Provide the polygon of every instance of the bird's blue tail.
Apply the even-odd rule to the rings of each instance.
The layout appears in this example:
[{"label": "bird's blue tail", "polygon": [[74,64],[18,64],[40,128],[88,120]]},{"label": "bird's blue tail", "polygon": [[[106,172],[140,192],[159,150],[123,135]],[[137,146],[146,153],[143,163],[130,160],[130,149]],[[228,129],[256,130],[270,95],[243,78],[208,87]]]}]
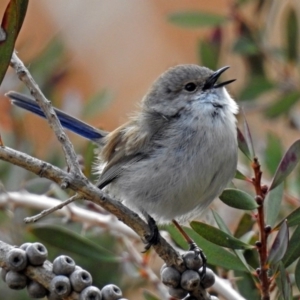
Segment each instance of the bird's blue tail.
[{"label": "bird's blue tail", "polygon": [[[108,134],[106,132],[98,129],[76,118],[71,116],[64,112],[58,109],[54,108],[55,111],[62,126],[71,131],[98,144],[101,144],[101,139]],[[11,92],[6,93],[6,96],[10,98],[13,105],[15,105],[42,117],[45,118],[45,116],[43,112],[36,102],[30,97],[26,95],[11,91]]]}]

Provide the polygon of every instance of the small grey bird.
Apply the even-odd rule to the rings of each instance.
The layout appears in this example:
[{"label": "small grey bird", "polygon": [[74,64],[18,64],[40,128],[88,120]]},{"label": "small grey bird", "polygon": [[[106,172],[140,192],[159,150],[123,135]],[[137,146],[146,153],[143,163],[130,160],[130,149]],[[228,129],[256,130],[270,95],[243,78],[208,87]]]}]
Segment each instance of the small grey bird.
[{"label": "small grey bird", "polygon": [[[224,87],[235,80],[217,83],[218,77],[230,67],[224,67],[214,72],[208,68],[196,65],[179,65],[166,71],[155,81],[142,101],[140,110],[126,123],[109,133],[97,129],[56,109],[57,114],[63,126],[97,143],[102,150],[96,168],[99,175],[99,188],[104,188],[110,193],[134,211],[152,216],[157,223],[168,223],[175,219],[181,223],[191,220],[202,213],[205,209],[223,190],[235,175],[237,163],[237,148],[236,115],[238,111],[238,106]],[[28,97],[14,92],[8,92],[7,96],[12,99],[13,104],[42,116],[45,116],[35,102]]]}]

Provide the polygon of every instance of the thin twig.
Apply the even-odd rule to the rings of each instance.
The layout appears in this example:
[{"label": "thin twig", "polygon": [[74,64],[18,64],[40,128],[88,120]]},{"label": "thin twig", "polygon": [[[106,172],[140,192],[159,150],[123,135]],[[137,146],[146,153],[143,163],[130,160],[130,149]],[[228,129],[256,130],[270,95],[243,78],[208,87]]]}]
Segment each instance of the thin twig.
[{"label": "thin twig", "polygon": [[[118,221],[114,215],[110,214],[104,214],[79,207],[76,205],[72,205],[66,209],[64,208],[54,213],[67,218],[73,222],[79,222],[87,227],[93,227],[97,226],[103,228],[107,230],[116,236],[124,236],[128,238],[135,239],[140,239],[138,235],[129,227],[123,223]],[[59,205],[61,201],[50,197],[45,195],[38,195],[26,192],[9,192],[1,191],[0,187],[0,209],[7,206],[11,204],[14,207],[24,207],[33,208],[37,210],[45,210],[53,207],[54,206]]]},{"label": "thin twig", "polygon": [[[37,104],[40,106],[46,117],[50,126],[54,132],[58,140],[62,146],[67,164],[71,173],[77,176],[84,176],[78,163],[76,154],[73,146],[68,137],[65,133],[55,112],[52,106],[50,101],[45,97],[37,84],[26,67],[16,54],[16,52],[14,52],[11,59],[10,66],[14,69],[18,76],[21,81],[26,85],[29,90],[31,94],[36,100]],[[68,185],[68,183],[63,183],[63,185]]]},{"label": "thin twig", "polygon": [[30,217],[25,218],[24,221],[26,223],[31,223],[35,222],[44,217],[64,207],[74,201],[83,198],[76,194],[75,195],[55,206],[48,209],[44,210],[38,214]]}]

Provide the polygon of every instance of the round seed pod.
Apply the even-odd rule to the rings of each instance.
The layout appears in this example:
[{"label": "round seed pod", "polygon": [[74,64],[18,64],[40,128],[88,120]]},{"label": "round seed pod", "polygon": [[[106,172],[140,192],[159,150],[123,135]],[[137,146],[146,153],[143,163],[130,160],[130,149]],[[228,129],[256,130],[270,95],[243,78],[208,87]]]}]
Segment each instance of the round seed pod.
[{"label": "round seed pod", "polygon": [[6,278],[5,280],[6,276],[6,275],[8,271],[3,268],[1,268],[1,277],[4,282],[6,282]]},{"label": "round seed pod", "polygon": [[180,274],[175,268],[171,267],[166,267],[162,270],[161,275],[161,279],[162,281],[166,286],[175,288],[179,286],[180,282],[181,275]]},{"label": "round seed pod", "polygon": [[27,247],[31,245],[33,243],[27,242],[25,243],[23,243],[19,248],[25,251],[26,251]]},{"label": "round seed pod", "polygon": [[169,287],[168,290],[170,296],[178,299],[182,299],[187,296],[188,292],[185,290],[181,288],[175,288]]},{"label": "round seed pod", "polygon": [[79,269],[79,270],[75,270],[69,277],[70,279],[71,285],[74,291],[79,292],[80,292],[87,287],[91,285],[92,285],[92,277],[89,272],[85,271],[87,270]]},{"label": "round seed pod", "polygon": [[118,299],[122,298],[122,293],[121,289],[117,286],[113,284],[109,284],[105,286],[104,286],[101,291],[102,295],[102,299],[105,300],[120,300]]},{"label": "round seed pod", "polygon": [[102,300],[102,296],[101,292],[97,287],[93,286],[88,286],[90,287],[87,287],[83,290],[81,291],[80,295],[79,300]]},{"label": "round seed pod", "polygon": [[[201,279],[201,286],[206,289],[212,286],[215,282],[215,277],[214,273],[211,269],[207,268],[206,267],[206,272],[204,278]],[[202,269],[202,267],[199,271],[200,275],[202,270]]]},{"label": "round seed pod", "polygon": [[186,271],[182,273],[181,280],[181,287],[186,290],[188,291],[192,291],[196,289],[199,286],[200,282],[200,276],[198,272],[191,270],[186,270]]},{"label": "round seed pod", "polygon": [[187,268],[188,269],[197,271],[201,266],[202,268],[203,263],[202,258],[193,251],[189,251],[182,255],[184,261]]},{"label": "round seed pod", "polygon": [[58,256],[53,262],[53,273],[57,275],[68,275],[72,273],[75,269],[75,263],[73,259],[68,256],[64,255],[60,255],[62,256]]},{"label": "round seed pod", "polygon": [[160,271],[160,275],[161,275],[163,271],[167,266],[167,264],[165,263],[161,266]]},{"label": "round seed pod", "polygon": [[30,281],[27,286],[27,290],[28,294],[31,298],[36,299],[42,298],[46,296],[48,292],[47,289],[37,282],[35,281]]},{"label": "round seed pod", "polygon": [[12,289],[19,290],[25,288],[27,284],[27,277],[23,274],[13,271],[8,271],[5,278],[7,285]]},{"label": "round seed pod", "polygon": [[46,248],[43,244],[39,243],[33,243],[26,248],[26,252],[28,260],[31,265],[36,266],[42,265],[47,258],[48,256],[48,252]]},{"label": "round seed pod", "polygon": [[61,275],[58,275],[54,277],[50,283],[50,288],[49,286],[50,293],[56,295],[60,297],[68,296],[70,294],[71,290],[71,286],[69,278],[65,276]]},{"label": "round seed pod", "polygon": [[9,269],[16,272],[24,270],[27,266],[28,262],[27,258],[26,253],[24,250],[17,248],[13,248],[7,253],[6,257],[6,261]]},{"label": "round seed pod", "polygon": [[56,294],[54,293],[50,293],[47,297],[48,300],[61,300],[62,298]]}]

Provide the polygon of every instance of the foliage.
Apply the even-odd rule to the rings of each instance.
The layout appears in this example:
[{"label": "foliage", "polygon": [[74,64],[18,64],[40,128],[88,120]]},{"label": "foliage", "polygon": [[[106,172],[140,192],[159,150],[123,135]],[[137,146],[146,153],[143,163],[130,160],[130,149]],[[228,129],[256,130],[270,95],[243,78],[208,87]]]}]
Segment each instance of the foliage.
[{"label": "foliage", "polygon": [[[300,232],[300,210],[292,199],[300,197],[299,181],[300,177],[300,169],[297,165],[300,158],[300,139],[287,148],[278,133],[267,132],[265,142],[265,148],[262,150],[257,139],[253,137],[246,121],[241,121],[244,130],[238,130],[238,140],[243,171],[238,170],[234,182],[234,186],[225,190],[219,198],[233,210],[237,209],[242,212],[233,231],[216,211],[212,211],[215,227],[194,220],[185,230],[203,250],[207,257],[209,265],[216,271],[231,278],[228,271],[232,270],[237,281],[235,285],[238,291],[247,299],[261,299],[262,287],[266,284],[262,279],[264,274],[272,282],[267,288],[272,291],[272,299],[291,299],[292,291],[294,297],[299,296],[300,282],[300,248],[299,244]],[[272,9],[274,19],[270,19],[268,13],[275,4],[271,1],[249,0],[237,0],[229,7],[227,16],[221,16],[199,11],[174,12],[168,16],[168,21],[175,25],[190,29],[206,28],[207,36],[199,41],[197,52],[201,63],[213,69],[217,68],[229,54],[235,58],[239,58],[247,72],[246,80],[235,94],[235,98],[240,101],[240,106],[251,107],[268,122],[289,121],[285,123],[295,125],[293,111],[300,99],[299,74],[298,41],[299,16],[293,6],[285,6],[286,13],[284,18],[276,20],[276,13]],[[109,234],[99,234],[99,229],[93,228],[82,234],[83,224],[70,223],[64,224],[63,220],[53,216],[49,216],[37,226],[25,227],[19,224],[21,218],[37,212],[23,207],[14,211],[14,217],[9,218],[4,211],[0,211],[0,238],[11,240],[15,244],[20,244],[26,241],[42,240],[48,247],[50,254],[54,257],[59,253],[64,253],[72,256],[91,273],[97,284],[102,285],[111,280],[116,284],[124,280],[120,272],[113,271],[121,267],[117,239]],[[55,90],[57,83],[68,74],[63,42],[57,37],[48,46],[31,64],[31,71],[44,92],[55,100]],[[69,195],[43,179],[37,179],[30,174],[15,167],[0,162],[1,175],[0,180],[7,190],[17,190],[21,182],[24,189],[37,194],[44,194],[65,200]],[[27,1],[10,1],[1,26],[10,33],[5,41],[0,42],[0,81],[6,72],[15,42],[26,13]],[[13,118],[15,134],[2,138],[13,148],[35,155],[35,149],[27,139],[25,130],[18,118]],[[108,91],[100,91],[80,110],[86,119],[98,112],[111,98]],[[280,22],[285,36],[280,47],[268,46],[269,37],[265,31],[265,22]],[[87,177],[92,178],[91,167],[93,163],[94,145],[84,143],[76,149],[78,153],[84,153],[84,169]],[[161,229],[168,231],[179,247],[186,249],[186,243],[173,226],[165,226]],[[64,167],[62,159],[50,151],[46,154],[48,162]],[[12,294],[8,291],[5,297],[11,299],[29,299],[26,295],[20,292]],[[123,265],[131,277],[139,273],[133,266]],[[232,40],[227,38],[228,25],[235,29]],[[144,299],[158,299],[154,294],[144,291]],[[250,19],[244,11],[251,8],[256,18]],[[293,128],[287,126],[283,132],[287,135]],[[98,264],[104,268],[106,272],[98,272]],[[270,98],[267,104],[262,105],[266,97]],[[267,275],[263,273],[264,269],[268,269]],[[90,255],[85,255],[87,247]],[[269,182],[268,186],[263,184]]]}]

